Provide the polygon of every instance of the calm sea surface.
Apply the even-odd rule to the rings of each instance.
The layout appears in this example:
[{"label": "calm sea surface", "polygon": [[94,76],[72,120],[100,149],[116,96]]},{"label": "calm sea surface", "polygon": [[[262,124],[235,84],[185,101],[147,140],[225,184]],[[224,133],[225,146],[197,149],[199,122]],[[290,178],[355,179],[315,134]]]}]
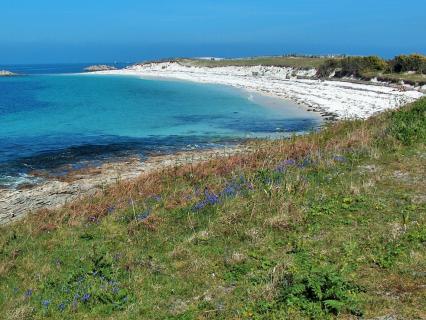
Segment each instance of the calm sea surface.
[{"label": "calm sea surface", "polygon": [[20,184],[35,181],[30,173],[35,170],[45,170],[59,175],[64,173],[65,168],[77,168],[88,165],[96,165],[108,159],[138,155],[143,158],[153,154],[174,152],[179,150],[215,147],[234,143],[250,137],[274,137],[290,133],[307,131],[319,126],[321,121],[317,114],[307,112],[291,103],[262,97],[223,86],[200,84],[178,81],[143,80],[137,77],[122,76],[79,75],[74,73],[82,71],[84,65],[38,65],[34,66],[4,66],[0,68],[22,73],[27,75],[15,77],[0,78],[0,187],[16,187]]}]

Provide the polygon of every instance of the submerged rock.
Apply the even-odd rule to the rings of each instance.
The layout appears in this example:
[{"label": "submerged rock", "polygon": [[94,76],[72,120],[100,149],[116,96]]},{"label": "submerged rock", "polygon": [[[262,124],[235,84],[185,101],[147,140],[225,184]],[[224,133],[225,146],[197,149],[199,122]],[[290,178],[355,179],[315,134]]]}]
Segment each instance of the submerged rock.
[{"label": "submerged rock", "polygon": [[90,72],[103,71],[115,70],[117,69],[113,66],[105,65],[95,65],[87,67],[84,69],[86,72]]},{"label": "submerged rock", "polygon": [[0,70],[0,77],[4,77],[15,76],[18,74],[5,70]]}]

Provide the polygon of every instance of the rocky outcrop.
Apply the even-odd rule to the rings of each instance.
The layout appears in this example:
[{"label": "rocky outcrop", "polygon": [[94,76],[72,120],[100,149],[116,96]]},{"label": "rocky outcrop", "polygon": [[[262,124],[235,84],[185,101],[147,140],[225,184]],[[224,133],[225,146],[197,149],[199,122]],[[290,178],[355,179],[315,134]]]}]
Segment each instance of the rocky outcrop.
[{"label": "rocky outcrop", "polygon": [[18,74],[5,70],[0,70],[0,77],[6,77],[15,76]]},{"label": "rocky outcrop", "polygon": [[95,65],[87,67],[84,70],[87,72],[107,71],[111,70],[115,70],[117,69],[113,66],[105,65]]}]

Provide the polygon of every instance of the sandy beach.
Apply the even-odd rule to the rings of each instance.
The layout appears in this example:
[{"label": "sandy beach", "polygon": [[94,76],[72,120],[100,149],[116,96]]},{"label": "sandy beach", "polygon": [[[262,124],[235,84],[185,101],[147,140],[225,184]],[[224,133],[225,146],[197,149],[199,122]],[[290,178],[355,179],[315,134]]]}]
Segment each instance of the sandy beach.
[{"label": "sandy beach", "polygon": [[282,67],[253,66],[249,67],[198,67],[186,65],[176,62],[165,62],[161,63],[150,63],[131,66],[125,69],[117,70],[94,72],[94,74],[114,75],[131,75],[147,78],[151,77],[175,79],[205,83],[227,85],[263,94],[286,99],[320,112],[325,115],[333,114],[337,119],[356,118],[366,118],[381,111],[392,109],[413,101],[423,96],[422,92],[406,87],[389,86],[381,83],[361,84],[345,81],[318,80],[314,78],[317,69],[304,70]]}]

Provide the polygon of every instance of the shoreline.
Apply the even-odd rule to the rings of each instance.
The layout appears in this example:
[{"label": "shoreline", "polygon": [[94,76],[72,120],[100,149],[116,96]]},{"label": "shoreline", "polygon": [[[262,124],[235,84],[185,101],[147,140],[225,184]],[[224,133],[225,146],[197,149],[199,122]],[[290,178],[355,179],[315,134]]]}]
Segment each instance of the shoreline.
[{"label": "shoreline", "polygon": [[90,75],[111,75],[138,76],[144,79],[174,79],[202,83],[219,84],[233,87],[289,101],[305,107],[310,111],[318,111],[325,120],[346,119],[352,119],[357,118],[364,119],[384,110],[393,109],[416,100],[423,96],[421,92],[414,90],[403,91],[391,86],[373,82],[371,84],[355,83],[351,81],[323,80],[315,79],[316,69],[296,69],[288,67],[272,67],[258,66],[236,67],[200,67],[184,65],[177,62],[160,62],[135,65],[124,69],[86,73]]},{"label": "shoreline", "polygon": [[212,159],[231,156],[251,151],[248,145],[242,144],[211,149],[185,151],[169,154],[152,156],[143,161],[135,157],[131,157],[124,161],[108,162],[103,163],[100,167],[91,167],[70,172],[66,177],[49,179],[39,184],[29,188],[15,189],[0,189],[0,225],[4,225],[12,223],[30,214],[42,209],[56,209],[80,198],[87,196],[93,195],[102,190],[107,186],[122,181],[128,181],[153,172],[188,164],[194,164]]},{"label": "shoreline", "polygon": [[[376,113],[389,109],[396,108],[419,98],[424,95],[417,91],[401,91],[375,83],[370,84],[357,84],[343,81],[306,79],[314,74],[314,69],[302,70],[277,67],[229,67],[207,68],[184,66],[177,63],[152,63],[143,65],[136,65],[125,69],[85,73],[83,75],[109,75],[136,76],[145,79],[165,80],[170,79],[185,81],[223,85],[267,98],[277,99],[277,108],[280,101],[292,102],[296,107],[318,112],[324,122],[348,118],[366,118]],[[81,198],[103,190],[105,186],[121,181],[132,180],[144,174],[185,164],[202,162],[215,157],[226,157],[250,151],[249,147],[243,143],[230,147],[179,152],[171,154],[152,156],[145,160],[130,158],[124,161],[116,161],[104,162],[101,166],[72,171],[66,178],[51,178],[41,183],[26,189],[0,189],[0,225],[13,222],[32,212],[42,209],[54,209]]]}]

